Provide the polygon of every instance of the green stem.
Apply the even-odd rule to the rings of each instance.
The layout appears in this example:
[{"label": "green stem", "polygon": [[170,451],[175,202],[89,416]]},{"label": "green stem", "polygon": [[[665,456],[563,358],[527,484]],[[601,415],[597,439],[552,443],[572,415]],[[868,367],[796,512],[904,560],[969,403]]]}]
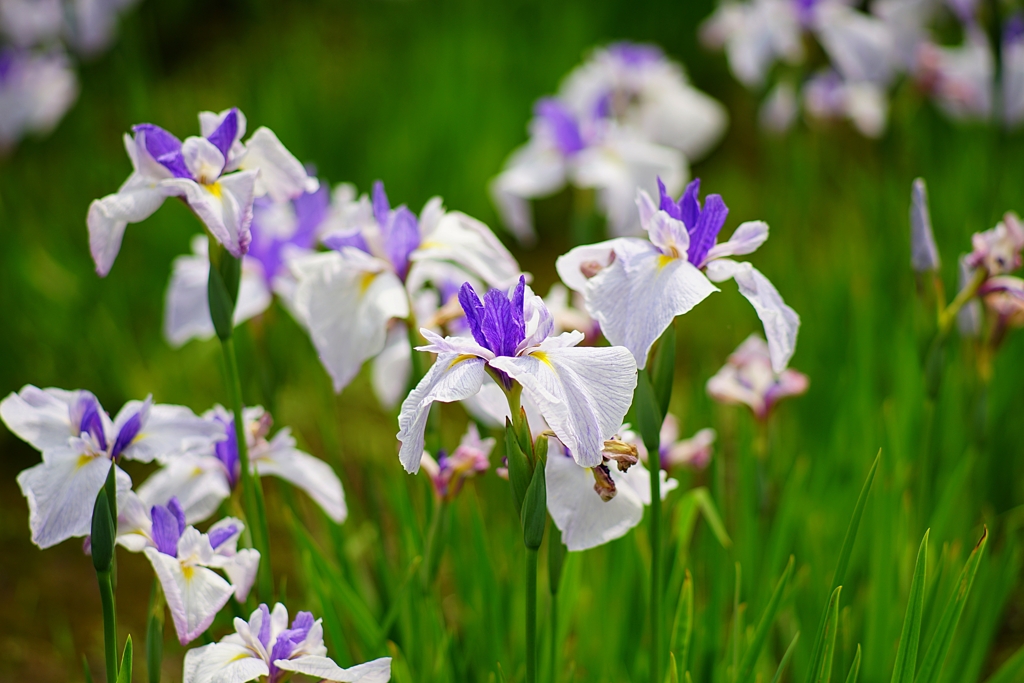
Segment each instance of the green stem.
[{"label": "green stem", "polygon": [[557,590],[552,590],[551,595],[551,643],[550,674],[549,683],[556,683],[558,679],[559,663],[559,654],[560,650],[559,646],[558,625],[558,595]]},{"label": "green stem", "polygon": [[650,512],[651,562],[650,606],[652,641],[652,651],[650,668],[652,683],[662,683],[662,637],[661,633],[662,615],[662,598],[661,525],[662,505],[660,481],[660,462],[658,462],[658,452],[656,448],[649,459],[651,499]]},{"label": "green stem", "polygon": [[271,600],[273,587],[270,565],[269,536],[259,477],[254,477],[250,466],[243,410],[242,394],[237,361],[233,338],[222,339],[222,348],[224,355],[227,377],[227,386],[234,418],[234,425],[241,470],[241,480],[243,491],[243,505],[254,546],[260,553],[258,573],[259,594],[262,600]]},{"label": "green stem", "polygon": [[116,683],[118,674],[117,665],[117,638],[116,617],[113,586],[110,571],[97,572],[102,607],[104,631],[104,642],[106,673],[106,683]]},{"label": "green stem", "polygon": [[948,334],[957,315],[964,305],[977,294],[979,288],[988,277],[988,271],[983,267],[979,267],[975,272],[972,278],[964,288],[960,290],[952,302],[943,310],[939,313],[938,326],[938,336],[943,339]]},{"label": "green stem", "polygon": [[424,560],[421,566],[421,577],[424,588],[428,589],[435,576],[443,546],[440,537],[443,518],[447,511],[447,501],[441,498],[437,500],[428,533],[424,553]]},{"label": "green stem", "polygon": [[147,673],[149,683],[160,683],[163,650],[164,598],[160,582],[154,578],[151,595],[147,627],[146,645]]},{"label": "green stem", "polygon": [[526,645],[527,649],[526,658],[526,683],[536,683],[537,655],[536,637],[537,623],[537,586],[538,550],[534,548],[526,548],[527,573],[526,578]]}]

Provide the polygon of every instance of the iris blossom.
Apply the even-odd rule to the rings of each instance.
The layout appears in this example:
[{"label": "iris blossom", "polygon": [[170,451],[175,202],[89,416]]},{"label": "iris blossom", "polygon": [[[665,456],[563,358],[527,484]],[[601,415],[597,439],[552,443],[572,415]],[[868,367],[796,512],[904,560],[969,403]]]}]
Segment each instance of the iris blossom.
[{"label": "iris blossom", "polygon": [[[382,353],[388,345],[389,322],[410,317],[413,302],[428,288],[450,289],[453,294],[463,282],[470,281],[492,287],[507,287],[514,283],[520,272],[516,261],[484,224],[460,212],[446,212],[439,198],[430,199],[418,217],[403,205],[392,209],[382,183],[374,184],[372,201],[365,196],[337,207],[322,242],[332,250],[294,260],[291,267],[296,280],[294,307],[309,332],[314,345],[338,392],[350,383],[365,361]],[[399,362],[391,370],[389,379],[404,388],[408,380],[409,365]],[[407,335],[400,334],[391,340],[408,348]],[[380,393],[394,394],[390,388]]]},{"label": "iris blossom", "polygon": [[[11,431],[42,453],[43,462],[19,473],[18,483],[29,504],[32,541],[41,548],[47,548],[69,538],[89,535],[96,495],[103,486],[112,462],[131,460],[143,462],[170,461],[191,451],[210,447],[218,439],[223,438],[223,428],[200,418],[184,406],[154,405],[151,399],[128,402],[112,421],[94,395],[85,390],[69,391],[51,388],[42,390],[28,384],[19,392],[8,395],[0,404],[0,417]],[[116,465],[115,477],[119,497],[131,487],[130,476]]]},{"label": "iris blossom", "polygon": [[471,423],[466,433],[461,440],[459,445],[450,455],[441,450],[436,461],[429,453],[423,452],[421,466],[428,474],[438,499],[451,500],[458,494],[467,479],[486,471],[489,467],[489,456],[495,444],[495,438],[481,439],[477,426]]},{"label": "iris blossom", "polygon": [[[677,467],[685,467],[696,470],[706,467],[712,455],[714,443],[717,435],[714,429],[706,428],[700,430],[688,439],[679,439],[679,422],[673,414],[667,414],[660,431],[659,463],[661,468],[668,470]],[[623,432],[623,440],[635,445],[642,461],[649,464],[649,455],[640,436],[629,429]]]},{"label": "iris blossom", "polygon": [[[258,198],[254,204],[251,228],[252,240],[247,254],[243,257],[238,299],[234,313],[235,326],[262,313],[270,306],[274,294],[281,296],[290,308],[295,286],[288,267],[288,260],[310,253],[329,208],[329,192],[325,185],[312,192],[307,192],[293,199],[277,202],[268,197]],[[210,315],[207,290],[209,273],[208,240],[198,235],[192,242],[193,254],[176,258],[166,296],[164,330],[165,336],[172,345],[179,346],[194,338],[211,339],[215,332]]]},{"label": "iris blossom", "polygon": [[809,384],[807,376],[793,369],[786,369],[779,373],[773,369],[768,346],[763,339],[756,335],[751,335],[731,354],[727,363],[707,383],[707,392],[714,399],[725,404],[746,404],[760,421],[767,419],[775,405],[784,398],[801,395],[807,391]]},{"label": "iris blossom", "polygon": [[78,96],[78,81],[66,55],[61,52],[39,53],[13,48],[0,49],[0,153],[11,148],[27,133],[45,134],[53,129]]},{"label": "iris blossom", "polygon": [[91,251],[99,276],[108,274],[118,253],[127,224],[139,222],[153,214],[167,197],[181,197],[214,237],[237,259],[247,252],[251,239],[250,228],[255,198],[266,195],[275,201],[284,201],[315,190],[319,185],[269,129],[261,126],[244,145],[241,140],[246,130],[246,118],[236,107],[219,113],[203,112],[199,115],[202,137],[188,137],[184,142],[155,124],[139,124],[133,127],[134,137],[125,134],[125,146],[134,171],[116,193],[91,202],[87,218]]},{"label": "iris blossom", "polygon": [[[260,559],[259,552],[253,549],[237,549],[237,543],[245,525],[236,518],[225,518],[214,524],[205,535],[186,523],[185,511],[173,496],[166,505],[147,507],[139,497],[129,492],[119,516],[117,542],[132,552],[143,552],[152,565],[160,584],[182,646],[192,641],[209,628],[217,614],[233,595],[240,602],[244,602],[254,582]],[[228,580],[219,575],[214,569],[223,571]]]},{"label": "iris blossom", "polygon": [[308,612],[298,612],[289,628],[287,608],[278,602],[272,612],[262,603],[247,620],[235,617],[235,632],[217,642],[187,651],[184,662],[184,683],[238,683],[266,679],[270,683],[277,683],[293,673],[303,674],[318,680],[342,683],[386,683],[391,678],[391,659],[386,657],[344,669],[326,656],[327,650],[323,643],[322,621]]},{"label": "iris blossom", "polygon": [[[241,467],[232,415],[219,405],[202,416],[207,424],[227,435],[226,439],[201,450],[197,450],[170,461],[164,467],[153,474],[138,488],[138,495],[147,505],[165,504],[173,496],[180,500],[190,524],[209,518],[238,485],[241,477]],[[296,442],[287,427],[279,430],[272,438],[268,438],[272,423],[271,416],[260,407],[245,408],[246,432],[250,465],[257,476],[277,476],[306,492],[334,522],[342,523],[348,515],[341,481],[328,464],[296,448]]]},{"label": "iris blossom", "polygon": [[761,220],[742,223],[727,242],[716,242],[729,210],[719,195],[708,195],[703,208],[698,200],[699,178],[689,184],[678,203],[661,187],[658,207],[643,190],[638,191],[637,203],[649,240],[627,237],[575,248],[557,260],[556,267],[564,285],[583,294],[589,313],[597,320],[605,337],[613,344],[628,347],[640,368],[645,366],[650,349],[676,316],[686,313],[717,289],[712,283],[735,279],[741,293],[750,301],[764,325],[769,341],[773,366],[778,372],[785,368],[794,352],[800,317],[784,302],[773,285],[749,263],[735,261],[727,257],[752,253],[768,239],[768,225]]},{"label": "iris blossom", "polygon": [[521,393],[533,402],[558,439],[568,447],[579,464],[590,467],[601,464],[604,441],[617,431],[630,404],[636,381],[636,365],[629,351],[620,347],[577,347],[585,336],[579,331],[552,336],[554,322],[542,299],[532,293],[521,276],[517,285],[507,293],[490,289],[482,302],[471,285],[464,284],[458,295],[473,337],[442,337],[427,330],[420,330],[429,343],[417,349],[438,354],[434,364],[403,403],[399,417],[400,460],[407,471],[415,473],[419,469],[424,443],[424,432],[430,408],[435,401],[448,402],[465,400],[481,391],[488,373],[512,400]]}]

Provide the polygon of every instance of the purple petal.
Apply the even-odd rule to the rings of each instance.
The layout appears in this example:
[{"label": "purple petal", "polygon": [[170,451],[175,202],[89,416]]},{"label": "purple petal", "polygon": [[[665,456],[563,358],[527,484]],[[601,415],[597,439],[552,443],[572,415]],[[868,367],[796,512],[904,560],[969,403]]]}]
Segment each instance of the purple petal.
[{"label": "purple petal", "polygon": [[700,203],[698,198],[700,186],[700,179],[696,178],[687,185],[679,202],[680,210],[680,218],[687,227],[689,232],[697,224],[701,210]]},{"label": "purple petal", "polygon": [[484,310],[484,306],[480,301],[479,297],[470,283],[466,282],[461,287],[458,294],[459,302],[464,312],[471,331],[475,341],[483,347],[487,348],[487,341],[483,334],[481,326],[481,322]]},{"label": "purple petal", "polygon": [[663,211],[676,220],[682,220],[682,215],[680,207],[672,198],[668,193],[663,181],[658,176],[657,181],[659,192],[659,209]]},{"label": "purple petal", "polygon": [[567,156],[571,155],[581,150],[585,147],[578,124],[570,112],[559,102],[552,98],[543,98],[536,103],[534,110],[535,115],[547,124],[557,146],[561,153]]},{"label": "purple petal", "polygon": [[[151,507],[152,527],[152,537],[158,551],[172,557],[177,557],[177,545],[184,528],[184,517],[175,497],[165,506],[155,506]],[[172,508],[172,503],[176,506]]]},{"label": "purple petal", "polygon": [[420,236],[418,222],[414,214],[404,206],[400,206],[394,212],[388,225],[383,226],[385,250],[400,279],[404,281],[409,267],[409,256],[420,246]]},{"label": "purple petal", "polygon": [[99,402],[93,395],[87,394],[80,400],[79,407],[82,411],[79,426],[78,433],[86,432],[92,436],[101,450],[105,451],[108,447],[101,416]]},{"label": "purple petal", "polygon": [[238,451],[238,444],[233,419],[224,419],[218,416],[213,419],[224,424],[227,440],[220,441],[215,444],[215,455],[222,463],[226,471],[230,485],[232,489],[237,485],[240,475],[240,461]]},{"label": "purple petal", "polygon": [[228,157],[229,151],[235,140],[238,132],[238,112],[237,108],[232,108],[218,127],[207,138],[212,144],[220,150],[226,161]]},{"label": "purple petal", "polygon": [[141,133],[147,150],[152,157],[171,172],[174,177],[181,178],[193,178],[183,159],[181,148],[182,144],[178,138],[164,129],[153,124],[144,123],[133,126],[133,132],[137,135]]},{"label": "purple petal", "polygon": [[270,611],[265,603],[259,605],[258,609],[262,615],[262,619],[259,631],[257,636],[264,648],[268,648],[270,644],[271,624]]},{"label": "purple petal", "polygon": [[112,457],[117,458],[134,440],[138,435],[141,429],[142,423],[144,406],[140,410],[133,415],[124,423],[119,432],[112,450]]},{"label": "purple petal", "polygon": [[688,259],[693,265],[698,266],[702,263],[707,253],[715,243],[719,232],[723,226],[729,211],[720,195],[714,194],[706,197],[704,207],[697,220],[695,228],[690,232],[691,240],[688,252]]},{"label": "purple petal", "polygon": [[345,247],[354,247],[370,254],[369,248],[361,231],[357,230],[348,233],[338,233],[332,234],[322,239],[322,242],[328,249],[339,250]]},{"label": "purple petal", "polygon": [[330,203],[330,195],[328,183],[321,183],[317,191],[303,194],[293,200],[293,206],[296,215],[297,223],[295,232],[289,241],[293,245],[303,248],[312,248],[317,231],[327,214]]},{"label": "purple petal", "polygon": [[299,611],[296,615],[292,623],[291,630],[296,631],[301,633],[300,642],[305,639],[312,627],[315,621],[312,613],[305,611]]},{"label": "purple petal", "polygon": [[211,530],[208,535],[209,540],[211,545],[215,550],[219,547],[238,531],[237,525],[231,524],[227,525],[227,526]]},{"label": "purple petal", "polygon": [[382,181],[378,180],[374,182],[372,193],[372,202],[374,217],[377,222],[382,228],[386,225],[390,211],[390,205]]},{"label": "purple petal", "polygon": [[664,56],[662,51],[658,46],[647,44],[640,44],[624,41],[611,44],[607,50],[613,55],[626,64],[633,66],[637,66],[649,63],[655,63],[661,61]]}]

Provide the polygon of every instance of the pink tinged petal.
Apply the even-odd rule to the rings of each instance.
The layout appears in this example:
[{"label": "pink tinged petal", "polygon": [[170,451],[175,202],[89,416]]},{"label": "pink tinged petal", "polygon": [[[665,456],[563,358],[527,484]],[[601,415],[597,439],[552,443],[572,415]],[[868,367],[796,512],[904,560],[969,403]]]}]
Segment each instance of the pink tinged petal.
[{"label": "pink tinged petal", "polygon": [[391,658],[387,657],[356,665],[347,669],[340,668],[333,660],[323,656],[306,655],[290,660],[278,660],[274,663],[279,669],[307,675],[325,681],[341,683],[387,683],[391,678]]},{"label": "pink tinged petal", "polygon": [[408,386],[412,363],[412,359],[407,330],[404,325],[398,324],[391,327],[388,332],[385,348],[373,359],[371,380],[374,391],[382,407],[390,409],[397,405]]},{"label": "pink tinged petal", "polygon": [[485,224],[461,212],[448,212],[438,220],[436,226],[429,234],[424,231],[423,240],[419,247],[410,257],[412,261],[434,260],[454,263],[493,288],[506,289],[516,284],[522,271],[515,259]]},{"label": "pink tinged petal", "polygon": [[642,521],[644,504],[632,488],[624,488],[618,491],[615,497],[605,503],[594,489],[594,478],[591,469],[579,466],[573,459],[564,455],[557,444],[551,443],[545,469],[547,488],[547,508],[556,526],[561,532],[561,539],[570,551],[580,551],[599,546],[624,535]]},{"label": "pink tinged petal", "polygon": [[735,280],[742,295],[749,300],[764,325],[773,370],[778,373],[785,369],[794,353],[800,322],[798,314],[784,302],[778,292],[766,277],[748,263],[741,263],[725,259],[712,261],[707,268],[708,277],[713,281],[720,282],[730,278]]},{"label": "pink tinged petal", "polygon": [[727,364],[708,380],[706,387],[707,393],[714,399],[724,404],[741,404],[746,405],[760,418],[767,416],[767,407],[763,395],[746,384],[740,377],[736,366]]},{"label": "pink tinged petal", "polygon": [[187,524],[195,524],[206,520],[216,512],[222,501],[230,497],[231,489],[222,463],[214,456],[189,454],[172,458],[166,465],[149,476],[137,491],[139,498],[149,506],[167,504],[171,497],[177,497],[185,512]]},{"label": "pink tinged petal", "polygon": [[330,252],[315,255],[296,263],[294,269],[298,281],[295,304],[308,329],[321,361],[333,379],[335,391],[339,392],[352,381],[366,360],[379,354],[385,347],[388,322],[393,318],[406,318],[409,314],[407,294],[400,281],[381,261],[368,257],[360,252],[358,258],[346,249],[346,253]]},{"label": "pink tinged petal", "polygon": [[430,408],[435,401],[448,403],[462,400],[474,395],[479,391],[486,376],[484,360],[478,357],[465,354],[441,353],[425,376],[403,402],[399,416],[399,431],[397,437],[401,444],[399,456],[403,467],[410,473],[418,472],[421,456],[424,450],[424,432]]},{"label": "pink tinged petal", "polygon": [[712,454],[712,447],[717,435],[714,429],[704,428],[699,431],[691,438],[673,443],[662,441],[671,444],[665,458],[666,466],[687,466],[697,469],[701,469],[706,466]]},{"label": "pink tinged petal", "polygon": [[140,222],[153,214],[162,204],[167,197],[178,193],[173,185],[168,185],[171,181],[156,180],[134,173],[117,192],[91,203],[87,215],[90,249],[98,274],[103,277],[108,274],[119,251],[127,224]]},{"label": "pink tinged petal", "polygon": [[584,293],[588,310],[598,322],[604,335],[612,344],[626,347],[633,355],[639,368],[644,368],[651,347],[677,315],[686,313],[712,293],[719,290],[696,268],[684,258],[672,258],[662,255],[654,246],[642,241],[621,242],[616,249],[617,258],[612,264],[590,280]]},{"label": "pink tinged petal", "polygon": [[512,152],[501,173],[490,182],[489,191],[503,222],[523,246],[535,242],[532,208],[529,200],[550,195],[561,189],[566,183],[566,160],[553,146],[537,141],[532,141]]},{"label": "pink tinged petal", "polygon": [[319,184],[316,178],[310,177],[303,166],[283,145],[272,131],[265,127],[259,127],[245,144],[245,154],[238,162],[238,168],[260,171],[256,187],[256,196],[267,195],[276,202],[286,201],[305,193],[314,192],[318,189]]},{"label": "pink tinged petal", "polygon": [[[29,505],[29,524],[32,534],[32,541],[41,548],[48,548],[69,538],[89,535],[92,513],[97,494],[104,485],[111,461],[105,457],[86,456],[70,449],[64,449],[60,455],[21,472],[17,478],[18,484]],[[118,467],[116,471],[116,485],[119,495],[131,488],[131,478]]]},{"label": "pink tinged petal", "polygon": [[636,364],[628,350],[621,347],[590,348],[562,347],[550,343],[523,357],[498,357],[488,363],[493,367],[503,371],[523,386],[525,394],[535,403],[548,425],[581,466],[592,467],[601,464],[603,443],[617,432],[630,405],[636,382]]},{"label": "pink tinged petal", "polygon": [[750,254],[757,250],[768,238],[769,230],[768,225],[762,221],[748,221],[743,223],[737,228],[728,241],[717,244],[709,250],[704,260],[704,265],[715,259],[731,256]]},{"label": "pink tinged petal", "polygon": [[71,438],[79,436],[76,424],[72,426],[71,415],[72,411],[82,396],[92,396],[86,391],[67,391],[59,389],[40,389],[31,385],[25,385],[19,392],[10,394],[0,402],[0,417],[9,430],[34,448],[43,452],[67,447]]},{"label": "pink tinged petal", "polygon": [[563,283],[570,289],[581,293],[585,292],[588,280],[607,267],[615,260],[616,246],[630,238],[620,238],[574,248],[556,260],[556,270]]},{"label": "pink tinged petal", "polygon": [[239,643],[220,642],[193,649],[186,652],[183,666],[184,672],[183,683],[246,683],[269,675],[269,666],[244,645]]},{"label": "pink tinged petal", "polygon": [[146,411],[139,432],[121,452],[121,457],[142,462],[166,459],[189,451],[209,448],[215,442],[224,439],[224,430],[220,424],[206,420],[196,415],[187,407],[161,404],[146,406],[144,402],[130,400],[122,409],[115,420],[115,429],[119,429],[133,415],[142,410]]},{"label": "pink tinged petal", "polygon": [[347,509],[341,482],[334,470],[325,462],[295,448],[295,441],[286,430],[281,430],[273,439],[266,450],[258,454],[254,459],[256,470],[261,477],[269,475],[278,476],[306,492],[324,511],[335,523],[342,523],[347,516]]},{"label": "pink tinged petal", "polygon": [[196,564],[184,565],[177,558],[164,554],[153,548],[147,548],[144,552],[150,561],[161,584],[181,644],[186,645],[197,637],[211,625],[218,612],[227,603],[234,591],[233,587],[222,577],[210,569]]}]

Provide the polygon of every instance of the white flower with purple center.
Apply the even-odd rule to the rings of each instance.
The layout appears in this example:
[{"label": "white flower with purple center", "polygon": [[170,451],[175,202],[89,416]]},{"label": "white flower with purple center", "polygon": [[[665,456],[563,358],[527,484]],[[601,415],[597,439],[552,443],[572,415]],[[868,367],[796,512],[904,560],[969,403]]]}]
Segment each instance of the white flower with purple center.
[{"label": "white flower with purple center", "polygon": [[774,407],[780,400],[805,393],[810,385],[806,375],[793,369],[784,369],[781,373],[774,370],[768,344],[759,336],[752,334],[731,354],[726,365],[707,381],[706,390],[712,398],[724,404],[741,404],[749,407],[757,419],[766,420]]},{"label": "white flower with purple center", "polygon": [[495,438],[482,439],[475,424],[470,424],[458,447],[450,454],[440,451],[436,460],[427,452],[422,453],[421,467],[429,476],[436,495],[443,500],[451,500],[460,492],[466,480],[486,471],[489,467],[489,456],[495,444]]},{"label": "white flower with purple center", "polygon": [[382,183],[374,184],[372,201],[364,195],[357,201],[341,202],[330,219],[333,223],[322,242],[332,250],[293,260],[290,266],[296,280],[294,307],[306,328],[323,363],[339,392],[351,382],[365,361],[382,354],[386,347],[399,350],[387,366],[380,394],[392,397],[408,384],[409,364],[407,337],[400,328],[389,337],[392,320],[409,319],[424,291],[432,290],[450,298],[464,281],[495,287],[509,287],[521,272],[514,258],[484,224],[460,212],[446,212],[439,198],[430,199],[418,217],[403,205],[392,209]]},{"label": "white flower with purple center", "polygon": [[253,612],[248,621],[235,617],[235,632],[217,642],[187,651],[184,661],[184,683],[241,683],[265,679],[270,683],[278,683],[293,673],[303,674],[322,681],[342,683],[386,683],[391,678],[391,659],[387,657],[343,669],[327,656],[327,650],[323,643],[322,621],[314,618],[310,612],[298,612],[289,627],[287,609],[279,602],[272,611],[263,603]]},{"label": "white flower with purple center", "polygon": [[[329,208],[329,192],[325,185],[316,190],[279,202],[267,197],[255,199],[251,229],[252,240],[242,262],[238,299],[234,312],[235,326],[264,312],[270,305],[276,293],[290,309],[295,284],[288,267],[289,260],[311,253]],[[193,254],[176,257],[166,295],[164,335],[172,345],[179,346],[193,339],[210,339],[215,333],[209,310],[208,289],[209,268],[208,239],[197,235],[192,242]]]},{"label": "white flower with purple center", "polygon": [[0,50],[0,152],[7,150],[25,135],[31,133],[44,134],[52,130],[75,100],[78,94],[78,81],[65,54],[59,51],[47,53],[38,53],[12,48]]},{"label": "white flower with purple center", "polygon": [[246,130],[246,118],[236,107],[217,114],[202,111],[199,116],[202,135],[186,138],[183,142],[169,132],[153,124],[139,124],[133,127],[134,137],[125,134],[124,143],[134,171],[116,193],[91,202],[87,218],[91,251],[99,276],[107,275],[119,251],[127,223],[139,223],[154,213],[167,197],[181,197],[214,237],[237,259],[247,252],[251,241],[250,226],[255,198],[266,195],[275,201],[285,201],[316,189],[318,184],[269,129],[261,126],[244,144],[240,141]]},{"label": "white flower with purple center", "polygon": [[[154,405],[151,399],[128,402],[112,421],[94,395],[85,390],[69,391],[52,388],[44,390],[28,385],[19,392],[8,395],[0,404],[0,417],[12,432],[41,452],[43,462],[19,473],[18,483],[29,504],[32,541],[41,548],[47,548],[69,538],[89,535],[96,495],[103,486],[112,462],[131,460],[143,462],[170,461],[190,451],[208,448],[223,435],[223,429],[200,418],[184,406]],[[116,484],[119,497],[131,487],[130,476],[116,465]]]},{"label": "white flower with purple center", "polygon": [[[172,497],[166,505],[147,506],[138,496],[130,492],[119,511],[117,543],[133,552],[143,552],[152,565],[161,586],[181,645],[189,643],[209,628],[217,614],[233,595],[240,603],[245,601],[256,577],[260,555],[255,549],[237,549],[237,543],[245,525],[236,518],[225,518],[214,524],[205,535],[186,523],[186,514],[178,499]],[[214,569],[222,571],[229,579],[222,578]]]},{"label": "white flower with purple center", "polygon": [[[176,497],[185,509],[188,523],[197,523],[210,517],[240,483],[241,469],[233,417],[222,406],[217,406],[202,416],[209,426],[227,434],[227,438],[201,450],[194,451],[170,461],[146,480],[138,489],[138,495],[147,505],[166,504],[171,497]],[[334,522],[342,523],[348,515],[341,481],[328,463],[298,449],[289,428],[284,427],[269,439],[272,417],[261,407],[245,408],[246,435],[251,468],[256,476],[277,476],[307,493]]]},{"label": "white flower with purple center", "polygon": [[617,431],[630,404],[636,383],[636,363],[628,350],[621,347],[577,347],[585,336],[579,331],[552,336],[554,322],[542,299],[526,286],[524,276],[508,293],[494,289],[487,292],[482,302],[471,284],[464,284],[458,295],[473,337],[442,337],[425,329],[421,331],[429,343],[417,349],[438,354],[432,367],[403,403],[399,417],[400,460],[407,471],[417,472],[424,449],[424,432],[430,407],[435,401],[446,402],[460,401],[478,394],[490,376],[511,398],[521,392],[531,400],[559,440],[568,447],[579,464],[592,467],[602,463],[603,443]]},{"label": "white flower with purple center", "polygon": [[698,200],[699,178],[690,183],[677,203],[661,185],[659,207],[640,189],[636,202],[649,239],[621,238],[576,248],[557,259],[556,268],[566,286],[583,294],[588,312],[597,320],[605,337],[613,344],[624,346],[631,351],[639,368],[644,368],[651,347],[677,315],[683,315],[718,289],[711,283],[734,279],[741,294],[751,302],[767,333],[773,366],[781,372],[794,352],[800,318],[782,299],[770,281],[749,263],[735,261],[726,257],[752,253],[768,239],[768,225],[761,220],[742,223],[727,242],[716,243],[729,211],[719,194],[707,195],[703,208]]}]

